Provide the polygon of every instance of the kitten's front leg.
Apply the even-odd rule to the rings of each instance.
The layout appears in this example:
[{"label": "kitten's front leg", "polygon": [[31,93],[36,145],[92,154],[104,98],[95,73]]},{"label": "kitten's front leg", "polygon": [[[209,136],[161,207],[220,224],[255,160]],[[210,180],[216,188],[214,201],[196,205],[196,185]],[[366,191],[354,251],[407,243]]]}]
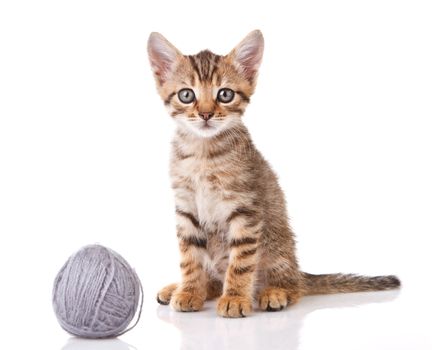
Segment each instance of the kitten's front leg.
[{"label": "kitten's front leg", "polygon": [[196,311],[201,310],[207,295],[207,277],[203,267],[205,252],[207,244],[207,240],[203,232],[200,228],[199,222],[192,213],[178,209],[176,210],[177,218],[177,233],[179,244],[181,260],[180,265],[182,276],[182,281],[175,291],[173,292],[170,304],[176,311]]},{"label": "kitten's front leg", "polygon": [[228,218],[230,238],[230,262],[226,273],[222,298],[218,299],[217,311],[220,316],[233,318],[234,317],[244,317],[248,315],[252,312],[252,308],[254,289],[254,283],[258,258],[257,251],[258,243],[261,233],[262,223],[256,219],[257,214],[255,211],[243,208],[238,208]]}]

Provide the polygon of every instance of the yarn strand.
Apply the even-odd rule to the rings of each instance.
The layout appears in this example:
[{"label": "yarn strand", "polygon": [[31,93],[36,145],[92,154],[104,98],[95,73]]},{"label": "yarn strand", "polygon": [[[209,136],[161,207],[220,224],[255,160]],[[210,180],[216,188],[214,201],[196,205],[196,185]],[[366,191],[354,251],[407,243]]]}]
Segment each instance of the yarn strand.
[{"label": "yarn strand", "polygon": [[112,337],[118,337],[123,335],[131,330],[136,327],[141,317],[142,310],[144,298],[144,295],[142,285],[140,280],[138,280],[140,291],[140,301],[138,309],[137,317],[133,325],[128,327],[127,329],[123,331],[119,334]]}]

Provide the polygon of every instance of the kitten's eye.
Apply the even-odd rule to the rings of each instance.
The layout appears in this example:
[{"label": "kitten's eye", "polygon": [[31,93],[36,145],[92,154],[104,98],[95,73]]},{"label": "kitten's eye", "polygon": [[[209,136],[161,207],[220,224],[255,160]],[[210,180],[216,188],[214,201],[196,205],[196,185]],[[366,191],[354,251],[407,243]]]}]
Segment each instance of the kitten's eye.
[{"label": "kitten's eye", "polygon": [[231,102],[234,98],[235,93],[234,92],[234,91],[228,88],[223,88],[219,90],[217,96],[217,100],[223,103],[227,103]]},{"label": "kitten's eye", "polygon": [[179,100],[183,103],[188,104],[192,103],[195,99],[195,95],[192,89],[191,89],[185,88],[187,89],[182,89],[178,92],[178,96]]}]

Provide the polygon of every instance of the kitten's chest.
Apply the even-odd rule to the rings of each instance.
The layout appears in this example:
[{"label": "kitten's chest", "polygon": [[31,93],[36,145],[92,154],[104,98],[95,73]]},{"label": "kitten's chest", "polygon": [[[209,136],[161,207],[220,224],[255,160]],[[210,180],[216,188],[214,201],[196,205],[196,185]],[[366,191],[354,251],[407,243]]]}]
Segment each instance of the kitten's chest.
[{"label": "kitten's chest", "polygon": [[190,193],[189,199],[194,202],[192,203],[194,210],[201,223],[205,224],[208,228],[221,229],[225,226],[226,220],[231,213],[234,207],[233,200],[227,200],[227,183],[221,180],[221,169],[214,164],[200,160],[190,159],[179,164],[179,170],[182,175],[190,185],[189,191]]}]

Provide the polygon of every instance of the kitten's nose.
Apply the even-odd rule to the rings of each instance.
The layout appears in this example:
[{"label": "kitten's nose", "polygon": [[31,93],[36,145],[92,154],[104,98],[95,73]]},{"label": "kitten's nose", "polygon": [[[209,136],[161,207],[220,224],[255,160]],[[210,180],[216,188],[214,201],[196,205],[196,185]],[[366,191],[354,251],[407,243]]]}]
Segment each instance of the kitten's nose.
[{"label": "kitten's nose", "polygon": [[214,113],[212,112],[200,112],[198,113],[201,118],[205,121],[207,121],[213,117]]}]

